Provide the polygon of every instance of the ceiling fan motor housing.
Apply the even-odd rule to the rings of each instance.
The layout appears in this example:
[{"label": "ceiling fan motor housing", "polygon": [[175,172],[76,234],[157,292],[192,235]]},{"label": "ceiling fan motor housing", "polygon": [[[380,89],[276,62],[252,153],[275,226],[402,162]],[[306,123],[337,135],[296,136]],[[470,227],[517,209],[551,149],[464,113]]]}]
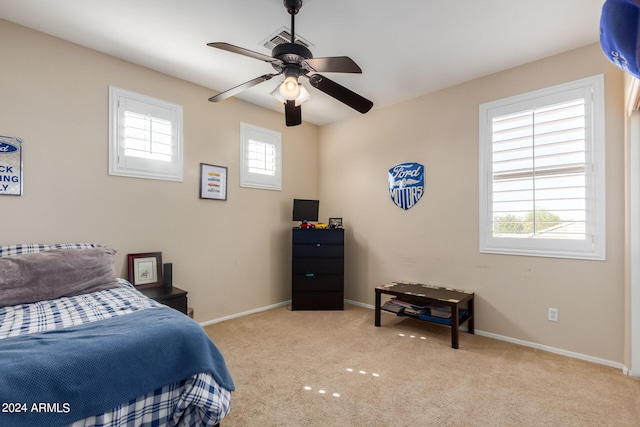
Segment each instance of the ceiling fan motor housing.
[{"label": "ceiling fan motor housing", "polygon": [[272,56],[282,61],[285,65],[289,64],[293,64],[300,65],[303,60],[313,58],[311,51],[306,47],[296,43],[284,43],[275,47],[272,51]]}]

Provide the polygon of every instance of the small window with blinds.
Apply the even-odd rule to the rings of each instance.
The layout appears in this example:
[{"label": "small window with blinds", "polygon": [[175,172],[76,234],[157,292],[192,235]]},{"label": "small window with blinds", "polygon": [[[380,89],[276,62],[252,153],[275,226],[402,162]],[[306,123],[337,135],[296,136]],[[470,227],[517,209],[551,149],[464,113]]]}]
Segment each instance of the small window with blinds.
[{"label": "small window with blinds", "polygon": [[240,153],[241,162],[240,175],[240,186],[247,187],[274,190],[281,190],[282,186],[281,133],[245,123],[241,123],[241,130]]},{"label": "small window with blinds", "polygon": [[179,181],[183,181],[182,140],[182,106],[110,86],[110,150],[109,175]]},{"label": "small window with blinds", "polygon": [[275,144],[250,139],[248,142],[247,156],[248,158],[247,165],[249,173],[262,175],[275,176],[277,159],[276,157],[277,151]]},{"label": "small window with blinds", "polygon": [[605,259],[604,184],[604,92],[603,75],[481,105],[480,110],[480,182],[480,252],[540,256],[595,259]]}]

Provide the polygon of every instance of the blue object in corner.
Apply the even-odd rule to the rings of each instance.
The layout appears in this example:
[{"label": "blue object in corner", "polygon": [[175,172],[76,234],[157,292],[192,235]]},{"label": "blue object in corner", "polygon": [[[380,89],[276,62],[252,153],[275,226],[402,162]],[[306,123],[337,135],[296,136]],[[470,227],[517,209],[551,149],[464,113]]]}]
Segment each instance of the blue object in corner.
[{"label": "blue object in corner", "polygon": [[618,67],[636,77],[640,78],[639,50],[640,44],[640,0],[608,0],[603,4],[600,25],[600,44],[606,56]]}]

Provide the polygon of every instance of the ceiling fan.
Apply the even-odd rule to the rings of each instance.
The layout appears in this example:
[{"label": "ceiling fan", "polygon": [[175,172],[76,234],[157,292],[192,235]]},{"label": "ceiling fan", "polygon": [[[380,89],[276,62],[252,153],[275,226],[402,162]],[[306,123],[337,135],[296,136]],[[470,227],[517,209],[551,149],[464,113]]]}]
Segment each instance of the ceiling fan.
[{"label": "ceiling fan", "polygon": [[362,73],[361,68],[350,58],[345,56],[313,58],[311,51],[305,46],[295,43],[295,16],[302,6],[302,0],[284,0],[284,5],[291,17],[291,41],[276,46],[272,51],[272,57],[223,42],[208,43],[208,46],[257,59],[270,63],[276,72],[258,77],[209,98],[210,102],[218,102],[235,95],[247,89],[281,74],[285,77],[283,83],[271,94],[283,102],[285,106],[286,125],[291,127],[302,123],[301,103],[310,98],[307,91],[298,81],[301,76],[309,80],[310,85],[363,114],[369,111],[374,103],[317,72]]}]

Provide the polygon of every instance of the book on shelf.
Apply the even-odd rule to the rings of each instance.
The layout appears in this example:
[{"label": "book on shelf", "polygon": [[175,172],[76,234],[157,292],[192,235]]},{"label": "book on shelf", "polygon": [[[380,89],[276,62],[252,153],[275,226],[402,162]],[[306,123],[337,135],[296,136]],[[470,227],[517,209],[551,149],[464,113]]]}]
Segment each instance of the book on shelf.
[{"label": "book on shelf", "polygon": [[393,312],[396,313],[400,313],[404,311],[406,307],[400,306],[402,305],[395,304],[391,301],[388,301],[384,304],[383,304],[381,308],[387,311]]}]

